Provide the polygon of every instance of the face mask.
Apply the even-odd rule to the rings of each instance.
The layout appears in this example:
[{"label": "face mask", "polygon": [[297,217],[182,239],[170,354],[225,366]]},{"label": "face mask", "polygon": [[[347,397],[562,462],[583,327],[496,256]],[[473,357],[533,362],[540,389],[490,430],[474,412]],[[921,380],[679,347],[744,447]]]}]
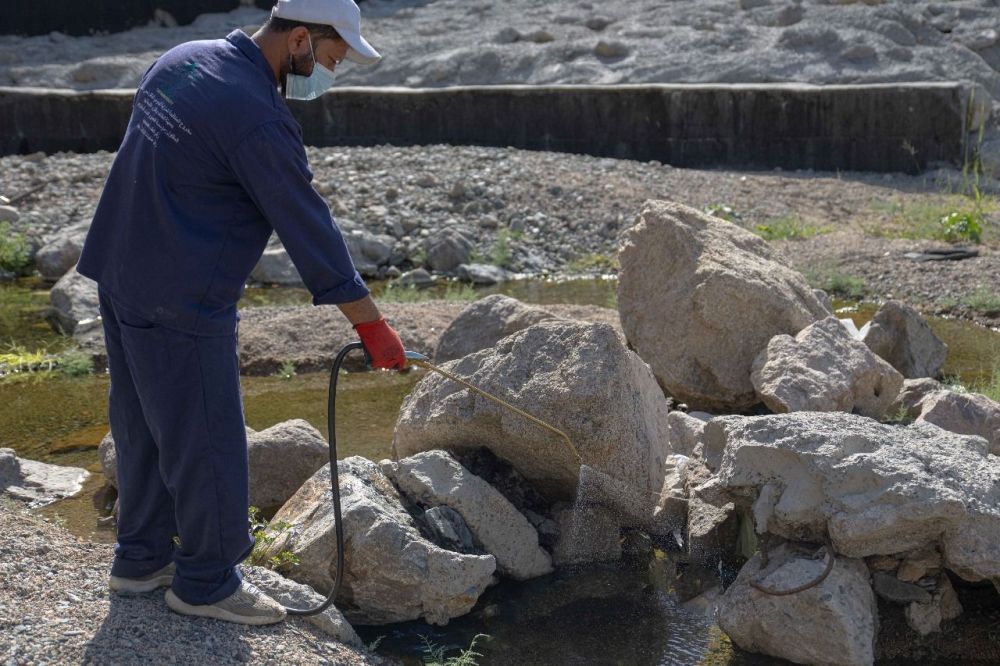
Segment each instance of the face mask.
[{"label": "face mask", "polygon": [[[332,87],[334,82],[335,73],[316,61],[310,37],[310,47],[311,55],[314,65],[311,76],[303,76],[289,72],[286,76],[285,97],[291,99],[308,101],[315,99]],[[294,69],[294,61],[290,55],[290,69]]]}]

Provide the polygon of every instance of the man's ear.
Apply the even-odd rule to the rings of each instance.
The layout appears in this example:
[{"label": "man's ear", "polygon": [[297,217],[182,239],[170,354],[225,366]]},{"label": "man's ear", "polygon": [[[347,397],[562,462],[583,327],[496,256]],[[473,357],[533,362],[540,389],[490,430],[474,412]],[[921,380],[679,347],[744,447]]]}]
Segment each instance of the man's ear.
[{"label": "man's ear", "polygon": [[295,55],[306,55],[309,51],[309,32],[307,28],[303,26],[298,26],[289,31],[288,44],[289,52]]}]

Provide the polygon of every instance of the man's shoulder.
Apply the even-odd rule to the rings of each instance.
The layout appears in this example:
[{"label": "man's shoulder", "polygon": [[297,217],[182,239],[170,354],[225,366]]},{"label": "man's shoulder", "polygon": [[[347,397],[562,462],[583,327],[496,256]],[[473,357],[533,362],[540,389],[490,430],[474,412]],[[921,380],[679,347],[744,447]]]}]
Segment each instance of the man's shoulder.
[{"label": "man's shoulder", "polygon": [[193,130],[203,132],[219,140],[222,146],[230,146],[248,131],[268,122],[288,122],[292,119],[287,107],[278,94],[271,77],[227,39],[187,42],[165,53],[144,81],[141,91],[163,100],[189,121]]}]

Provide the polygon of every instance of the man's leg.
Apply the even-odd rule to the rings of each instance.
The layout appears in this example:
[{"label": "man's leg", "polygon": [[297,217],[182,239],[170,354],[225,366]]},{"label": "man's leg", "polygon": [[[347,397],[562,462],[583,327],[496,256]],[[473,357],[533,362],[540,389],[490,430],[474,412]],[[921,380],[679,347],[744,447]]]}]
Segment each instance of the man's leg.
[{"label": "man's leg", "polygon": [[239,371],[235,335],[215,337],[196,336],[157,326],[150,328],[123,327],[124,348],[138,388],[147,422],[159,448],[159,467],[161,476],[174,501],[180,545],[174,557],[178,570],[171,589],[184,603],[199,605],[212,604],[231,595],[240,587],[241,578],[236,565],[248,556],[253,546],[248,523],[249,490],[247,445],[239,383]]},{"label": "man's leg", "polygon": [[173,537],[177,532],[174,516],[174,502],[160,476],[157,445],[147,425],[122,345],[121,327],[112,302],[100,289],[100,311],[102,316],[111,382],[109,392],[109,419],[115,444],[119,498],[118,539],[111,575],[126,578],[141,578],[159,570],[172,561],[174,548]]}]

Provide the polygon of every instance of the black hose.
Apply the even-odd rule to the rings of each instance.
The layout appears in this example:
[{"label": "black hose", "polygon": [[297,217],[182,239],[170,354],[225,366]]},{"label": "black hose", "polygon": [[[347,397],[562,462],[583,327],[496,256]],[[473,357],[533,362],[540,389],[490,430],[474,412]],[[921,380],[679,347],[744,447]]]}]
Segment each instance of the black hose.
[{"label": "black hose", "polygon": [[353,342],[341,349],[334,361],[331,371],[328,394],[328,408],[327,421],[332,499],[334,511],[336,539],[336,571],[334,585],[325,601],[315,608],[305,609],[285,607],[287,613],[292,616],[309,616],[321,613],[333,604],[339,593],[342,584],[344,567],[344,542],[338,472],[335,427],[336,419],[335,411],[337,382],[341,366],[345,357],[351,352],[359,349],[365,352],[366,362],[368,362],[367,352],[361,342]]}]

